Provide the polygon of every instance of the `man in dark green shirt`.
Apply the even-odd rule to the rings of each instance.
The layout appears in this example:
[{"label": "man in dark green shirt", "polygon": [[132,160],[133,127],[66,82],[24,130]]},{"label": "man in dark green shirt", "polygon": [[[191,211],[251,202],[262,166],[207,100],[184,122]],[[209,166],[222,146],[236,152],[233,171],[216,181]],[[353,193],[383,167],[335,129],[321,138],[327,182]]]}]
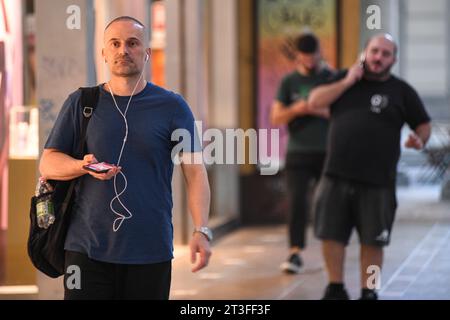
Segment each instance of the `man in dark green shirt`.
[{"label": "man in dark green shirt", "polygon": [[283,271],[289,273],[299,273],[304,265],[300,255],[305,246],[305,233],[309,211],[308,196],[311,185],[320,178],[325,157],[326,142],[328,127],[328,111],[310,111],[307,105],[307,100],[311,89],[328,81],[333,75],[331,71],[322,64],[319,41],[313,34],[301,34],[296,41],[296,70],[285,77],[281,82],[276,99],[273,104],[271,112],[271,121],[273,125],[289,125],[289,136],[286,160],[286,167],[290,213],[289,228],[290,253],[288,259],[281,266]]}]

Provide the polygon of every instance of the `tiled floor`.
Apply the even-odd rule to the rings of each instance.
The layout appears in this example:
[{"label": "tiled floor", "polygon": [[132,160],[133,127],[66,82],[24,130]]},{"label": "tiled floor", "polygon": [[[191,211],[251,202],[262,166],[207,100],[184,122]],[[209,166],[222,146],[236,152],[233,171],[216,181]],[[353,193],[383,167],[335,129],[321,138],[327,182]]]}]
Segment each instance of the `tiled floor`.
[{"label": "tiled floor", "polygon": [[[309,245],[304,254],[306,269],[304,273],[292,276],[280,273],[278,266],[286,257],[286,226],[281,226],[242,229],[228,236],[215,244],[213,258],[208,269],[197,275],[190,274],[187,262],[188,257],[181,254],[175,261],[175,270],[172,288],[172,299],[319,299],[322,295],[326,280],[320,249],[320,244],[309,232]],[[438,189],[423,188],[412,191],[400,189],[398,193],[399,207],[392,237],[392,244],[386,249],[380,294],[381,299],[450,299],[450,203],[439,202]],[[359,297],[359,247],[355,235],[347,251],[346,267],[346,283],[351,297],[355,299]]]},{"label": "tiled floor", "polygon": [[421,299],[450,299],[450,226],[436,224],[430,229],[425,237],[416,246],[405,261],[401,264],[386,284],[381,293],[386,297],[396,298]]},{"label": "tiled floor", "polygon": [[[172,299],[319,299],[326,284],[326,276],[323,269],[319,243],[311,239],[309,248],[304,255],[306,269],[304,273],[297,275],[285,275],[279,272],[278,266],[286,256],[284,234],[284,227],[273,227],[269,228],[250,228],[241,230],[225,239],[216,245],[213,259],[208,269],[198,274],[190,274],[186,256],[179,256],[175,261],[175,269],[172,290]],[[381,299],[450,299],[450,254],[448,242],[450,231],[450,223],[444,224],[418,226],[408,223],[401,223],[397,227],[392,246],[386,250],[385,266],[382,279],[380,295]],[[348,248],[346,264],[346,283],[352,298],[359,298],[359,272],[358,265],[359,253],[356,238]],[[435,233],[446,232],[436,239]],[[425,254],[420,255],[423,250],[427,250]],[[438,241],[430,244],[429,240]]]},{"label": "tiled floor", "polygon": [[[326,276],[323,269],[319,242],[309,233],[308,249],[304,252],[305,272],[298,275],[285,275],[280,272],[279,265],[287,257],[286,244],[287,239],[286,226],[258,227],[242,228],[226,236],[214,243],[211,264],[207,269],[195,274],[191,273],[188,248],[183,246],[176,248],[174,261],[171,299],[248,299],[253,300],[266,299],[270,300],[283,299],[320,299],[326,284]],[[399,207],[392,237],[392,243],[386,250],[380,294],[381,299],[450,299],[450,203],[439,202],[436,190],[424,189],[411,192],[407,190],[399,190]],[[346,268],[346,284],[352,299],[359,298],[359,246],[355,236],[347,249]],[[38,275],[39,294],[30,296],[0,296],[2,298],[62,299],[62,279],[54,280]]]}]

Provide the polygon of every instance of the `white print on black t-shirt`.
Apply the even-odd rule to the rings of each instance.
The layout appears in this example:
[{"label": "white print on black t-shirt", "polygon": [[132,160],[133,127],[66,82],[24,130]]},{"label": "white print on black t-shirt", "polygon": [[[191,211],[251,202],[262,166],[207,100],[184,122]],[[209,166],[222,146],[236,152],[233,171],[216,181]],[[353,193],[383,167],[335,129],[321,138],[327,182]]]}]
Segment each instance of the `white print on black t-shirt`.
[{"label": "white print on black t-shirt", "polygon": [[389,101],[389,97],[385,95],[377,94],[376,94],[372,96],[371,101],[371,111],[375,113],[381,113],[382,110],[388,106]]}]

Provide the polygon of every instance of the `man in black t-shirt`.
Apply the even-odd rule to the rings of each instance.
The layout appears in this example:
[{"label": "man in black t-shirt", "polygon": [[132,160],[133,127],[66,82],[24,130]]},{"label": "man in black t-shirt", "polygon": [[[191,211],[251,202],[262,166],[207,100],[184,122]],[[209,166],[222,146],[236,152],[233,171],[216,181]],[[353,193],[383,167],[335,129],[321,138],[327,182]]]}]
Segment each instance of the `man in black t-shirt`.
[{"label": "man in black t-shirt", "polygon": [[391,69],[396,61],[397,47],[390,35],[384,34],[370,38],[364,52],[364,59],[337,77],[335,82],[319,87],[311,93],[307,106],[315,110],[329,109],[331,113],[327,157],[324,170],[324,175],[319,184],[314,202],[315,218],[315,233],[322,240],[323,252],[329,278],[329,284],[326,289],[324,299],[349,299],[343,281],[343,269],[345,252],[353,227],[358,231],[361,246],[361,299],[376,299],[375,283],[371,283],[373,270],[380,270],[383,258],[383,247],[389,244],[391,232],[397,205],[395,191],[396,171],[400,153],[400,134],[402,126],[406,123],[413,130],[406,143],[406,147],[421,150],[428,141],[430,134],[430,119],[421,100],[415,90],[405,82],[391,74]]},{"label": "man in black t-shirt", "polygon": [[289,210],[289,240],[290,252],[287,260],[281,264],[281,269],[287,273],[299,273],[304,265],[300,254],[306,247],[306,238],[305,234],[309,211],[308,195],[311,184],[315,185],[321,175],[325,158],[326,140],[328,129],[328,110],[321,110],[315,111],[307,108],[307,100],[311,89],[319,85],[330,81],[333,74],[327,67],[322,64],[319,41],[313,34],[302,34],[296,40],[296,59],[297,65],[295,71],[285,76],[280,85],[277,96],[271,110],[271,120],[273,125],[289,125],[289,136],[286,160],[286,172],[288,188]]}]

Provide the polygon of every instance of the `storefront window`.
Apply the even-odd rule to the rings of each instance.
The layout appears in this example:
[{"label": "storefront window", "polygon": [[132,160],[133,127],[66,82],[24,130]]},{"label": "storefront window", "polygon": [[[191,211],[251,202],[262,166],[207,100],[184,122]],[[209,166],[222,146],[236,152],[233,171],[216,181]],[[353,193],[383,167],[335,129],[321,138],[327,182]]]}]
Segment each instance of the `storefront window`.
[{"label": "storefront window", "polygon": [[39,135],[38,126],[39,119],[37,107],[25,106],[15,106],[10,109],[9,142],[9,159],[22,158],[32,158],[36,159],[38,156],[38,149],[39,143],[38,139]]},{"label": "storefront window", "polygon": [[[34,46],[34,37],[35,31],[33,19],[34,13],[34,0],[12,1],[0,0],[0,145],[1,149],[0,162],[0,285],[12,286],[21,285],[32,285],[36,284],[36,273],[28,258],[26,247],[29,224],[28,212],[30,198],[34,191],[38,153],[38,126],[39,120],[38,109],[35,105],[35,93]],[[37,290],[34,285],[33,293]]]}]

